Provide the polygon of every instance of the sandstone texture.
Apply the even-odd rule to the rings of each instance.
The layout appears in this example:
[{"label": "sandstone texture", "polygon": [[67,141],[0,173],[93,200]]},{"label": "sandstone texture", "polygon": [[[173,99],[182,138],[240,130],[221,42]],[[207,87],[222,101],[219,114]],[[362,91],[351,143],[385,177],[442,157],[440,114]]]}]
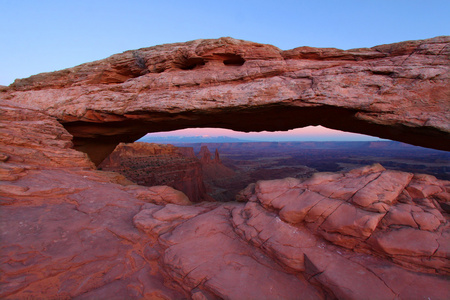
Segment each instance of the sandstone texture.
[{"label": "sandstone texture", "polygon": [[236,175],[234,171],[222,164],[218,150],[215,151],[214,160],[207,146],[202,146],[197,158],[192,147],[176,147],[172,145],[163,145],[151,143],[136,142],[134,143],[120,143],[111,154],[99,165],[99,169],[109,171],[118,172],[133,182],[145,186],[154,186],[167,185],[183,192],[192,202],[213,201],[227,201],[234,200],[234,194],[230,199],[223,196],[224,189],[220,187],[225,182],[240,179],[233,177]]},{"label": "sandstone texture", "polygon": [[119,144],[115,149],[98,167],[103,170],[118,172],[123,175],[128,179],[140,185],[149,186],[155,186],[166,185],[172,187],[185,193],[192,202],[210,201],[214,200],[207,193],[203,179],[202,164],[196,157],[192,148],[175,147],[171,145],[162,145],[139,142],[126,144],[124,143]]},{"label": "sandstone texture", "polygon": [[[145,130],[194,125],[242,126],[244,130],[289,128],[294,121],[276,114],[299,111],[330,113],[349,121],[335,127],[358,123],[381,132],[401,132],[410,137],[424,137],[422,143],[438,148],[433,142],[438,137],[442,144],[448,137],[447,103],[448,37],[354,50],[300,48],[285,52],[274,47],[226,39],[198,41],[131,51],[100,61],[19,81],[1,92],[0,107],[0,299],[447,299],[450,292],[449,278],[450,236],[449,220],[450,182],[427,175],[388,170],[377,164],[343,173],[318,173],[306,179],[287,178],[252,183],[238,195],[239,202],[222,203],[210,202],[193,203],[184,193],[167,186],[138,186],[117,173],[98,170],[85,153],[74,150],[74,144],[98,160],[120,141],[125,141]],[[302,73],[315,74],[317,97],[297,97],[311,79]],[[375,95],[367,84],[376,78],[391,90]],[[249,114],[247,119],[229,118],[236,114]],[[356,80],[343,87],[346,76]],[[270,110],[279,119],[266,119]],[[283,69],[290,64],[297,65],[297,69]],[[144,54],[153,55],[152,65]],[[392,69],[379,69],[381,62]],[[211,72],[218,64],[221,72]],[[347,120],[350,105],[353,116]],[[235,75],[242,74],[238,84]]]},{"label": "sandstone texture", "polygon": [[85,154],[71,149],[70,136],[54,118],[38,112],[7,105],[2,107],[0,157],[0,241],[0,297],[6,299],[56,298],[95,299],[268,299],[446,299],[449,293],[449,251],[450,239],[448,210],[450,183],[431,176],[386,170],[378,164],[344,173],[320,173],[303,180],[291,178],[258,182],[247,187],[240,195],[241,203],[204,202],[193,205],[185,194],[166,186],[147,187],[135,185],[116,173],[96,170]]},{"label": "sandstone texture", "polygon": [[59,120],[73,136],[76,149],[86,152],[97,165],[110,154],[119,142],[132,142],[147,133],[191,127],[219,127],[245,131],[284,130],[312,125],[318,125],[346,131],[362,133],[438,149],[450,150],[450,130],[449,109],[450,89],[449,78],[450,36],[349,50],[303,47],[283,51],[273,46],[227,38],[163,45],[124,52],[105,59],[50,73],[45,73],[18,80],[0,92],[1,99],[45,112]]}]

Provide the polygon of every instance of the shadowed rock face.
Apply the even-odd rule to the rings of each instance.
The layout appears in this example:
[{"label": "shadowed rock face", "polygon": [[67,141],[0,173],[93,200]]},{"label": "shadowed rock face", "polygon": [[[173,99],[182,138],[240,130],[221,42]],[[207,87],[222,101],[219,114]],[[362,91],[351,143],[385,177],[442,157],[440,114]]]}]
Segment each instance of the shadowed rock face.
[{"label": "shadowed rock face", "polygon": [[17,80],[0,95],[4,99],[43,111],[57,118],[73,136],[76,148],[87,153],[97,165],[121,142],[132,142],[146,133],[192,127],[220,127],[243,131],[284,130],[312,125],[322,125],[329,128],[367,134],[437,149],[450,150],[449,103],[450,93],[449,74],[450,37],[438,37],[433,39],[404,42],[367,48],[346,50],[304,47],[283,51],[273,46],[226,38],[202,40],[144,48],[114,55],[106,59],[51,73],[45,73]]},{"label": "shadowed rock face", "polygon": [[212,201],[213,200],[207,193],[205,185],[203,181],[202,166],[201,162],[196,158],[192,148],[175,147],[171,145],[164,145],[136,142],[137,143],[125,144],[121,143],[116,148],[98,167],[103,170],[113,171],[123,175],[128,179],[140,185],[151,186],[167,185],[185,193],[192,202]]}]

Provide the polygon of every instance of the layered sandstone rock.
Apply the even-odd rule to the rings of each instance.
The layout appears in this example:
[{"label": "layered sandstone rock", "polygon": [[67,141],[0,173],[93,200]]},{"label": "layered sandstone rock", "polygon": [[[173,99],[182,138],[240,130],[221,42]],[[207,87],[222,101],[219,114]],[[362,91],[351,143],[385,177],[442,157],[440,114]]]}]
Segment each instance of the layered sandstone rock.
[{"label": "layered sandstone rock", "polygon": [[[404,299],[419,298],[444,299],[448,294],[449,218],[445,208],[449,201],[449,182],[438,180],[432,176],[389,171],[378,165],[341,173],[317,174],[306,180],[292,179],[256,182],[241,193],[246,203],[218,203],[206,202],[192,205],[184,194],[169,187],[146,187],[134,185],[116,174],[95,170],[84,155],[67,147],[68,135],[53,118],[37,112],[5,105],[1,128],[2,142],[0,196],[2,200],[0,210],[0,260],[1,278],[0,297],[8,299],[37,298],[75,298],[84,299],[115,298],[212,299],[216,298],[245,299],[333,298],[346,299],[376,298],[381,299]],[[42,128],[48,128],[48,133],[37,135]]]},{"label": "layered sandstone rock", "polygon": [[197,158],[192,147],[176,147],[172,145],[168,145],[149,143],[137,142],[127,144],[123,143],[119,144],[111,154],[99,165],[99,169],[109,171],[117,172],[123,175],[128,179],[138,184],[146,186],[153,186],[166,185],[184,192],[192,202],[211,201],[229,201],[234,199],[234,195],[228,199],[221,196],[223,189],[216,186],[218,182],[234,176],[235,172],[221,163],[217,149],[213,160],[211,154],[207,146],[202,146],[201,150]]},{"label": "layered sandstone rock", "polygon": [[11,299],[45,298],[106,299],[215,299],[219,298],[238,299],[447,299],[449,294],[449,221],[450,183],[430,176],[391,171],[377,165],[342,173],[317,174],[305,180],[291,178],[273,181],[261,181],[249,186],[239,196],[244,203],[203,202],[193,205],[183,193],[166,186],[146,187],[135,185],[116,173],[98,171],[85,154],[72,149],[71,135],[59,122],[76,135],[75,143],[98,160],[121,140],[131,139],[144,131],[192,125],[203,126],[216,124],[237,129],[285,129],[301,123],[325,123],[342,128],[362,123],[361,131],[376,131],[392,137],[404,134],[403,140],[422,138],[422,144],[439,148],[448,138],[448,38],[433,39],[349,51],[303,48],[282,52],[278,48],[228,39],[201,41],[143,49],[55,73],[37,75],[0,90],[0,298]]},{"label": "layered sandstone rock", "polygon": [[138,184],[146,186],[155,186],[166,185],[184,192],[192,202],[210,201],[214,200],[207,193],[203,179],[202,164],[195,156],[192,148],[175,147],[171,145],[152,144],[148,143],[137,142],[128,144],[123,143],[119,144],[113,152],[98,167],[103,170],[114,171],[120,173],[130,180]]},{"label": "layered sandstone rock", "polygon": [[190,201],[180,192],[168,187],[146,187],[133,185],[120,174],[97,171],[85,154],[71,149],[71,136],[55,119],[40,112],[0,103],[1,118],[0,125],[0,299],[70,298],[77,297],[88,299],[160,297],[170,299],[187,297],[180,288],[172,288],[165,285],[165,276],[158,267],[153,240],[135,228],[130,221],[144,203],[189,205]]},{"label": "layered sandstone rock", "polygon": [[231,169],[222,164],[219,153],[217,149],[215,151],[214,158],[212,158],[212,154],[206,145],[202,146],[198,156],[202,165],[203,174],[206,181],[211,181],[234,176],[235,172]]},{"label": "layered sandstone rock", "polygon": [[132,142],[147,133],[189,127],[219,127],[245,131],[284,130],[311,125],[322,125],[326,127],[378,136],[423,146],[449,150],[449,99],[450,95],[449,74],[450,37],[438,37],[433,39],[405,42],[368,48],[346,50],[303,47],[283,51],[273,46],[226,38],[202,40],[144,48],[114,55],[106,59],[51,73],[45,73],[18,80],[0,94],[2,99],[46,112],[60,120],[75,138],[74,143],[78,149],[87,152],[97,165],[121,142]]},{"label": "layered sandstone rock", "polygon": [[[445,299],[448,291],[450,229],[447,215],[439,204],[447,194],[450,183],[430,177],[423,181],[422,176],[386,170],[378,164],[346,173],[317,174],[308,180],[288,179],[258,182],[243,193],[248,202],[244,204],[199,204],[182,214],[181,209],[175,205],[166,206],[147,204],[134,218],[134,223],[139,229],[156,238],[163,251],[161,262],[166,268],[167,274],[193,295],[201,294],[234,299],[323,299],[327,298],[350,299],[412,299],[416,298]],[[415,186],[428,191],[428,195],[414,195],[410,192]],[[367,192],[373,197],[361,204],[361,196]]]},{"label": "layered sandstone rock", "polygon": [[234,201],[235,192],[231,191],[230,187],[237,181],[241,181],[241,177],[232,169],[224,165],[220,159],[218,149],[215,150],[214,158],[212,158],[212,154],[206,145],[202,145],[198,154],[202,167],[203,178],[209,194],[217,201],[225,202],[230,201]]}]

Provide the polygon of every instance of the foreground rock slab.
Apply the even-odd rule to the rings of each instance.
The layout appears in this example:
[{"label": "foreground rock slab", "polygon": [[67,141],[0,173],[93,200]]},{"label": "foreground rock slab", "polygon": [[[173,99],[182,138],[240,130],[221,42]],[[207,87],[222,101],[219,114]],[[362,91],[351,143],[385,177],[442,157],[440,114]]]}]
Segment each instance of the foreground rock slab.
[{"label": "foreground rock slab", "polygon": [[[160,263],[166,267],[167,274],[187,290],[196,293],[234,299],[323,299],[327,298],[350,299],[412,299],[417,298],[444,299],[449,291],[448,276],[450,272],[448,256],[449,230],[448,217],[437,200],[448,194],[449,182],[440,181],[428,176],[426,185],[422,176],[386,170],[378,164],[342,174],[317,174],[305,181],[292,178],[282,180],[260,181],[245,191],[248,202],[244,204],[198,204],[184,215],[180,214],[181,208],[148,204],[134,217],[134,223],[139,229],[156,238],[163,251]],[[355,201],[368,189],[383,203],[381,212],[377,205],[361,206]],[[435,191],[427,198],[417,198],[407,193],[410,187],[419,185],[424,189]],[[406,214],[416,219],[420,213],[429,217],[420,227],[418,223],[405,224]],[[406,206],[410,208],[409,212],[399,214]]]}]

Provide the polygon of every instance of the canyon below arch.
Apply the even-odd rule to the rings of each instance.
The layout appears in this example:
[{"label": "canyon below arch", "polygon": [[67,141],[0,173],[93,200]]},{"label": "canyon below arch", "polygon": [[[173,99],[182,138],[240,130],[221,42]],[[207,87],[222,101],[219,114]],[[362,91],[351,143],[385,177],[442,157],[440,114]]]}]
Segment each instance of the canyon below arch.
[{"label": "canyon below arch", "polygon": [[192,127],[219,127],[243,131],[284,130],[313,125],[366,134],[450,152],[450,36],[349,50],[303,47],[283,51],[273,46],[227,38],[162,45],[130,51],[68,69],[31,76],[0,89],[0,298],[12,299],[327,299],[446,299],[450,293],[449,283],[450,229],[449,220],[450,182],[428,175],[389,170],[378,164],[339,173],[317,173],[306,179],[289,178],[254,182],[238,194],[239,202],[200,202],[169,186],[139,186],[116,173],[98,170],[97,166],[121,143],[133,142],[148,133]]}]

